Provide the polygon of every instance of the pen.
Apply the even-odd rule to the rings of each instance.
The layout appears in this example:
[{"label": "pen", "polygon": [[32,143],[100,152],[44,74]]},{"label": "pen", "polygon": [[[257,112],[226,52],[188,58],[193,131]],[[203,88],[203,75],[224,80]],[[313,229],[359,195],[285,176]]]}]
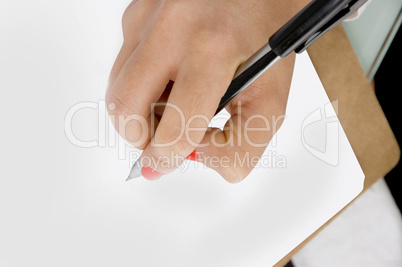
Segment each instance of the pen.
[{"label": "pen", "polygon": [[[221,111],[229,103],[240,94],[261,75],[271,67],[279,60],[287,56],[292,52],[301,53],[328,31],[336,26],[355,12],[368,1],[366,0],[313,0],[273,35],[269,39],[268,43],[261,48],[246,61],[240,65],[234,76],[234,78],[228,88],[221,100],[215,115]],[[142,164],[139,158],[134,164],[126,181],[142,176],[141,175]]]}]

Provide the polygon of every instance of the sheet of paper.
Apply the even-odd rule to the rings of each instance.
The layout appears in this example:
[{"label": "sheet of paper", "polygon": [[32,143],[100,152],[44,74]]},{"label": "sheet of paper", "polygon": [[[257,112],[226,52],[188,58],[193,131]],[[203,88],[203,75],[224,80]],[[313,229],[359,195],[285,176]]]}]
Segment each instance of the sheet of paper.
[{"label": "sheet of paper", "polygon": [[[352,200],[362,189],[364,176],[339,122],[308,56],[305,52],[297,58],[287,111],[287,117],[282,127],[267,149],[260,164],[245,181],[235,185],[225,182],[219,175],[197,163],[186,162],[184,167],[156,182],[139,179],[129,183],[122,183],[128,172],[128,161],[140,154],[136,150],[127,148],[123,155],[129,155],[127,160],[117,160],[119,148],[102,151],[98,149],[97,161],[86,170],[87,177],[78,171],[86,186],[69,189],[75,191],[81,189],[81,198],[66,206],[71,213],[79,212],[79,218],[64,218],[65,207],[54,206],[55,221],[62,222],[57,232],[74,236],[73,240],[60,240],[56,243],[85,242],[85,250],[95,254],[100,249],[97,262],[99,266],[113,255],[127,266],[269,266],[278,261]],[[82,260],[89,260],[89,256],[83,253]],[[64,201],[69,202],[71,197],[65,196]],[[55,196],[57,204],[60,196]]]},{"label": "sheet of paper", "polygon": [[[129,1],[86,0],[56,1],[45,0],[38,2],[23,1],[25,9],[20,8],[21,3],[9,1],[1,10],[3,20],[9,22],[0,25],[0,31],[7,42],[1,42],[1,73],[6,73],[0,81],[7,94],[4,99],[19,101],[4,101],[5,125],[14,125],[4,132],[2,150],[7,152],[7,160],[2,169],[0,204],[1,211],[0,232],[0,265],[9,266],[192,266],[270,266],[279,260],[355,197],[362,189],[364,176],[307,54],[298,56],[288,105],[286,121],[264,155],[264,163],[253,171],[245,181],[235,185],[229,184],[212,171],[194,163],[154,183],[141,179],[128,183],[124,182],[129,170],[129,165],[138,152],[117,139],[114,130],[108,123],[103,100],[108,73],[121,44],[121,14]],[[75,108],[77,112],[68,122],[68,112]],[[71,134],[86,143],[75,144]],[[21,18],[12,14],[16,9],[21,13]],[[26,43],[26,36],[30,36],[31,42]]]}]

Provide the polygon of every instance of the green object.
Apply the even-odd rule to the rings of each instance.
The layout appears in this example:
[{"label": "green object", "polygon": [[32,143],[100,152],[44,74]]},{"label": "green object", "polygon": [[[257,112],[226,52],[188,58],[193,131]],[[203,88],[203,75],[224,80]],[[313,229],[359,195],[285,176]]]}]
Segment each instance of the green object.
[{"label": "green object", "polygon": [[348,22],[344,22],[343,25],[353,47],[363,69],[370,81],[372,80],[388,49],[402,21],[402,0],[372,0],[362,15],[356,20]]}]

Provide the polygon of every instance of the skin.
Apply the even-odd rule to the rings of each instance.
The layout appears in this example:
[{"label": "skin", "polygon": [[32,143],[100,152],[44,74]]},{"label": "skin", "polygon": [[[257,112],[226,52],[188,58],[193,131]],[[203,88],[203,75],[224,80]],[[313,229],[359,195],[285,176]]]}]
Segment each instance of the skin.
[{"label": "skin", "polygon": [[[111,71],[106,97],[109,113],[119,134],[135,147],[144,150],[142,157],[156,159],[143,164],[163,174],[171,172],[195,149],[202,163],[218,172],[223,178],[232,183],[240,182],[251,172],[253,166],[234,166],[235,153],[242,158],[247,152],[250,158],[261,156],[269,142],[282,123],[285,112],[294,64],[294,54],[280,61],[251,85],[247,90],[228,105],[227,110],[232,115],[224,130],[208,128],[208,124],[214,115],[220,100],[231,82],[238,66],[242,63],[267,42],[268,38],[304,6],[309,1],[241,0],[135,0],[128,7],[123,16],[123,27],[124,43]],[[155,102],[173,104],[183,112],[181,116],[173,107],[159,107],[152,113],[151,105]],[[207,159],[213,157],[224,158],[230,162],[219,166]],[[181,131],[196,127],[198,131],[189,131],[189,136],[179,138]],[[244,132],[245,128],[269,129],[270,130]],[[172,153],[183,158],[178,162],[173,160]],[[129,120],[135,116],[144,118],[141,124],[137,119]],[[163,157],[165,164],[154,164]],[[186,126],[183,122],[183,117],[185,122],[192,118],[191,123]],[[166,147],[154,144],[173,144]],[[268,120],[255,118],[261,115]],[[126,120],[123,128],[122,118]]]}]

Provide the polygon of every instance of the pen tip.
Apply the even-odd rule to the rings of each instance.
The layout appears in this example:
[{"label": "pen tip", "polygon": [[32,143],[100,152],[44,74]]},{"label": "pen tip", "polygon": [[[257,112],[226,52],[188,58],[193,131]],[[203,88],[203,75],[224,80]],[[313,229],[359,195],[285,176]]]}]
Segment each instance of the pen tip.
[{"label": "pen tip", "polygon": [[135,178],[141,177],[142,176],[141,171],[142,167],[141,162],[140,160],[137,160],[134,164],[127,179],[126,178],[126,182],[131,180]]}]

